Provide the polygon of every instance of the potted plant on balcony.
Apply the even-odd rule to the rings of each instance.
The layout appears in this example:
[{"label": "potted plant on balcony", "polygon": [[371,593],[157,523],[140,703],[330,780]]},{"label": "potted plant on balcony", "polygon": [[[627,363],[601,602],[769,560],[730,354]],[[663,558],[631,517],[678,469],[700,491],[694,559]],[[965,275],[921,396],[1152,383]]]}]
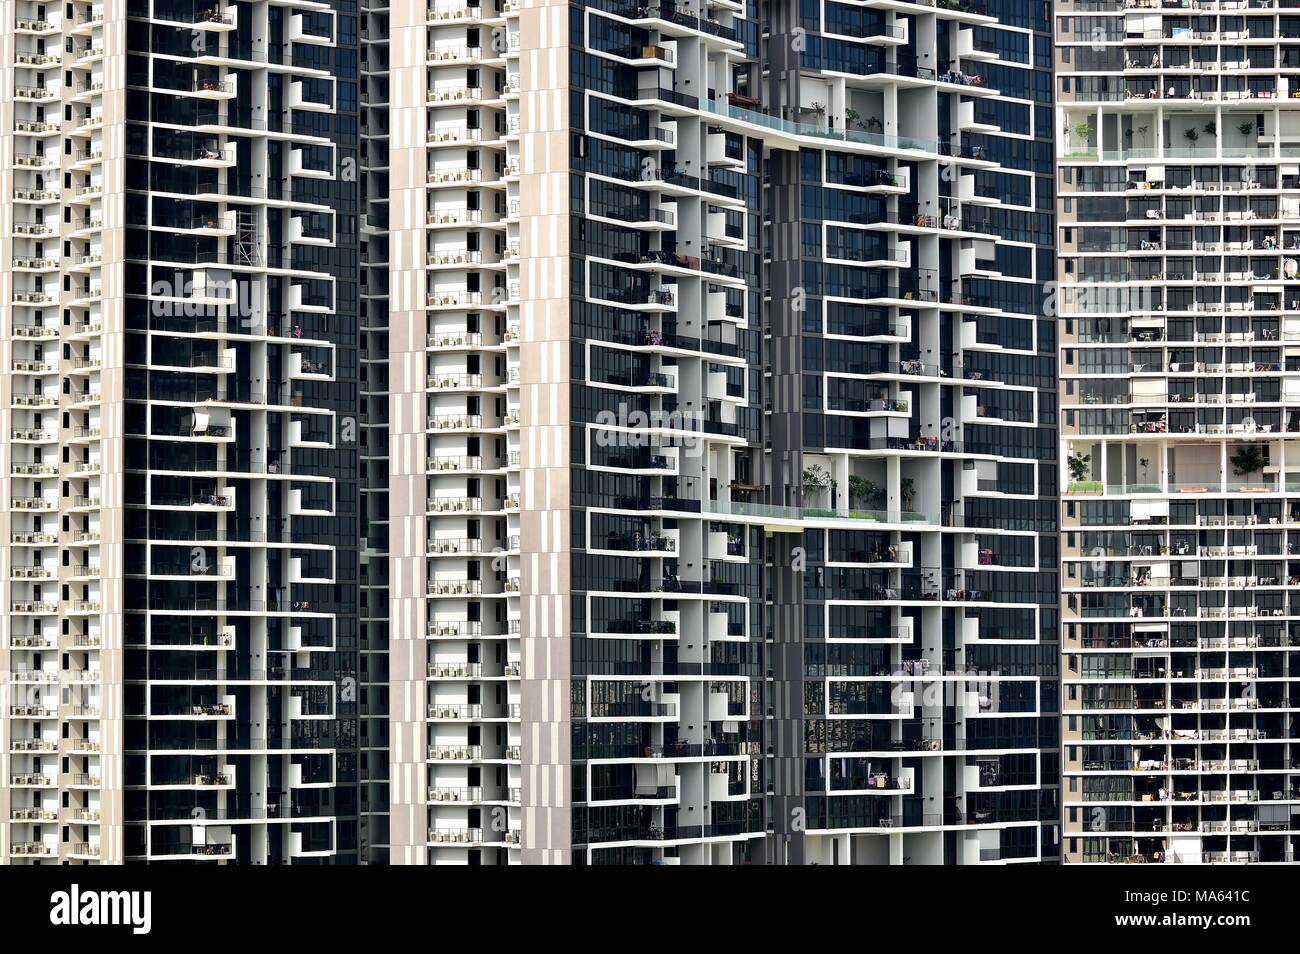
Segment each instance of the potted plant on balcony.
[{"label": "potted plant on balcony", "polygon": [[1091,461],[1091,455],[1072,452],[1068,455],[1067,464],[1071,478],[1070,491],[1079,493],[1094,492],[1100,489],[1100,483],[1088,480]]},{"label": "potted plant on balcony", "polygon": [[1068,137],[1073,132],[1076,142],[1072,149],[1072,154],[1079,155],[1090,155],[1094,148],[1091,142],[1094,132],[1094,127],[1091,122],[1084,120],[1071,126],[1067,123],[1063,133]]},{"label": "potted plant on balcony", "polygon": [[1248,136],[1257,129],[1256,125],[1254,121],[1242,121],[1238,126],[1239,132],[1244,136]]},{"label": "potted plant on balcony", "polygon": [[905,510],[910,511],[912,507],[915,497],[915,486],[913,478],[903,478],[900,482],[900,496]]},{"label": "potted plant on balcony", "polygon": [[805,495],[814,494],[819,491],[829,489],[832,485],[832,478],[830,473],[819,465],[813,464],[804,469],[802,476],[803,480],[803,488]]},{"label": "potted plant on balcony", "polygon": [[1239,448],[1230,459],[1234,475],[1238,477],[1247,477],[1262,470],[1266,463],[1262,450],[1257,446],[1251,445]]},{"label": "potted plant on balcony", "polygon": [[1189,128],[1184,133],[1185,138],[1194,146],[1199,141],[1199,134],[1197,130],[1193,128]]},{"label": "potted plant on balcony", "polygon": [[850,503],[852,507],[855,501],[859,507],[866,509],[878,509],[880,504],[883,500],[884,494],[883,490],[873,482],[858,475],[849,475],[849,488]]}]

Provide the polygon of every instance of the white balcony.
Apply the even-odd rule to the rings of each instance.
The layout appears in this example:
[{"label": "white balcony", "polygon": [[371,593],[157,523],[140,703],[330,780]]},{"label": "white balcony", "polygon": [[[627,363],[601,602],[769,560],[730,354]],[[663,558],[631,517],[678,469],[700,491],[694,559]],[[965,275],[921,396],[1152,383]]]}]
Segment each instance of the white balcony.
[{"label": "white balcony", "polygon": [[308,290],[301,284],[295,284],[290,287],[289,305],[291,311],[298,311],[323,314],[331,314],[335,311],[334,288],[332,282],[329,286],[329,293],[325,296],[310,296]]},{"label": "white balcony", "polygon": [[295,80],[290,83],[289,94],[287,98],[287,108],[300,110],[326,113],[334,111],[336,98],[333,78],[316,80],[316,82],[325,82],[329,87],[329,92],[323,95],[309,93],[305,81]]},{"label": "white balcony", "polygon": [[322,506],[319,501],[306,502],[304,498],[304,491],[299,488],[293,488],[290,492],[289,514],[295,516],[332,516],[334,512],[332,500],[328,505]]},{"label": "white balcony", "polygon": [[238,91],[238,74],[232,73],[225,73],[219,78],[210,79],[204,78],[195,79],[189,90],[176,91],[200,99],[219,101],[235,99]]},{"label": "white balcony", "polygon": [[979,104],[971,100],[963,100],[958,106],[958,125],[961,130],[967,132],[976,132],[997,133],[1001,131],[997,125],[983,121],[977,114],[977,108]]},{"label": "white balcony", "polygon": [[706,295],[706,314],[708,322],[728,322],[744,326],[746,322],[744,299],[734,307],[728,305],[727,295],[725,291],[717,290],[709,290]]},{"label": "white balcony", "polygon": [[[728,155],[726,134],[720,132],[707,134],[707,164],[712,167],[727,168],[739,171],[745,171],[745,152],[742,144],[740,149],[733,149],[734,155]],[[743,137],[734,137],[740,140],[743,144]]]},{"label": "white balcony", "polygon": [[197,148],[194,153],[193,158],[186,160],[179,160],[182,164],[203,168],[230,168],[237,164],[238,158],[238,145],[235,141],[219,145],[214,144]]},{"label": "white balcony", "polygon": [[[331,47],[335,45],[336,28],[334,11],[330,10],[312,14],[292,13],[290,17],[288,42],[292,44],[301,44]],[[322,26],[319,21],[322,16],[328,19],[328,26]]]},{"label": "white balcony", "polygon": [[960,28],[957,32],[957,58],[969,61],[995,60],[999,58],[997,53],[983,50],[976,48],[974,30],[970,28]]},{"label": "white balcony", "polygon": [[324,381],[334,380],[329,366],[311,359],[301,352],[295,352],[290,355],[289,362],[289,378],[294,379]]},{"label": "white balcony", "polygon": [[310,161],[304,148],[296,147],[291,149],[289,155],[289,174],[296,177],[313,178],[329,180],[335,179],[334,145],[315,145],[315,150],[326,149],[331,153],[329,160],[323,162],[317,159]]},{"label": "white balcony", "polygon": [[329,218],[328,234],[312,234],[308,232],[307,223],[304,216],[291,216],[289,223],[289,242],[293,244],[312,245],[322,247],[333,247],[335,240],[335,226],[332,214]]},{"label": "white balcony", "polygon": [[958,183],[958,198],[960,203],[964,205],[1000,205],[1000,200],[996,198],[985,197],[976,191],[976,176],[972,174],[962,174]]}]

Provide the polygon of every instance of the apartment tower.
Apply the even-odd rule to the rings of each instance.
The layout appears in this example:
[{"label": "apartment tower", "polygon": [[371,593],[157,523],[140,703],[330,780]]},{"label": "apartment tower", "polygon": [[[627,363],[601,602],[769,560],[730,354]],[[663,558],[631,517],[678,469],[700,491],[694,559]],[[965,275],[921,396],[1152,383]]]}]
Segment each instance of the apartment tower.
[{"label": "apartment tower", "polygon": [[361,667],[359,726],[360,847],[362,863],[383,864],[388,862],[389,751],[388,618],[390,601],[389,586],[388,503],[389,481],[388,450],[388,312],[389,302],[388,219],[389,215],[388,116],[389,5],[386,0],[370,0],[361,5],[360,102],[361,113],[360,238],[361,283],[359,312],[360,398],[361,590],[359,595]]},{"label": "apartment tower", "polygon": [[0,338],[4,367],[0,462],[6,489],[0,669],[6,676],[0,723],[0,863],[347,863],[356,860],[357,548],[356,292],[357,24],[348,4],[155,0],[49,3],[9,0],[0,4],[0,64],[9,84],[0,90]]},{"label": "apartment tower", "polygon": [[386,691],[387,735],[370,719],[371,755],[387,746],[389,809],[386,856],[394,864],[996,863],[1052,861],[1058,854],[1055,322],[1038,319],[1053,274],[1050,31],[1046,5],[991,1],[983,9],[889,0],[836,2],[456,0],[369,9],[366,243],[378,268],[367,267],[367,396],[388,406],[369,432],[370,473],[387,468],[387,490],[367,515],[386,526],[367,540],[370,601],[386,586],[390,605],[371,662],[371,702]]},{"label": "apartment tower", "polygon": [[1300,466],[1300,299],[1294,286],[1300,249],[1300,85],[1300,9],[1276,0],[1207,0],[1173,4],[1058,0],[1055,11],[1060,263],[1063,615],[1064,857],[1067,862],[1280,863],[1295,856],[1291,800],[1296,798],[1292,683],[1299,609],[1289,588],[1297,582],[1300,508],[1294,474]]},{"label": "apartment tower", "polygon": [[0,631],[0,671],[8,674],[0,734],[0,861],[449,864],[982,864],[1055,862],[1059,842],[1057,322],[1041,317],[1055,271],[1051,33],[1047,3],[788,0],[438,0],[418,4],[163,0],[54,4],[0,0],[9,89],[0,90],[0,236],[13,264],[0,278],[0,336],[11,368],[0,464],[10,483],[9,612]]}]

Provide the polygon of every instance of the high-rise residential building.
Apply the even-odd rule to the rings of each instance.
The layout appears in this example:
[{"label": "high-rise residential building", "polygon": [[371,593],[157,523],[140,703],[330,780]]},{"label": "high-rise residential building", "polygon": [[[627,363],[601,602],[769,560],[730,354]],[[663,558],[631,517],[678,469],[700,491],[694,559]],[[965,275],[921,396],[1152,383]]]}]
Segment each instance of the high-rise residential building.
[{"label": "high-rise residential building", "polygon": [[0,314],[13,371],[0,464],[11,476],[9,612],[0,634],[0,670],[9,674],[0,741],[10,778],[0,790],[0,861],[445,864],[952,864],[1053,862],[1059,858],[1057,324],[1042,313],[1055,272],[1051,23],[1047,4],[708,0],[433,0],[429,3],[124,0],[56,6],[16,0],[0,57],[17,84],[0,92],[0,134],[15,158],[0,205],[0,239],[13,255]]},{"label": "high-rise residential building", "polygon": [[1296,416],[1300,400],[1300,305],[1295,284],[1300,246],[1300,91],[1293,71],[1300,59],[1300,10],[1285,0],[1149,3],[1058,0],[1056,5],[1059,205],[1063,507],[1063,717],[1064,859],[1068,862],[1291,862],[1295,855],[1294,655],[1297,575]]},{"label": "high-rise residential building", "polygon": [[1058,636],[1055,321],[1038,317],[1054,274],[1050,24],[1045,3],[828,3],[774,4],[767,14],[768,111],[801,120],[794,142],[764,139],[763,364],[768,376],[760,499],[797,508],[791,535],[762,520],[768,569],[765,688],[764,769],[769,827],[790,841],[790,861],[825,864],[959,864],[1053,862],[1059,854],[1057,683]]},{"label": "high-rise residential building", "polygon": [[361,280],[359,313],[360,395],[360,486],[362,514],[360,620],[361,677],[359,722],[360,846],[362,863],[383,864],[388,860],[388,631],[389,595],[388,501],[389,483],[388,454],[388,314],[389,296],[388,259],[388,73],[389,41],[388,0],[363,0],[361,8],[361,138],[360,199],[363,205],[360,233]]},{"label": "high-rise residential building", "polygon": [[802,3],[459,0],[371,9],[369,67],[367,242],[378,268],[368,268],[368,397],[388,402],[366,453],[389,477],[369,515],[389,551],[387,576],[369,564],[370,605],[384,586],[391,598],[370,674],[388,712],[388,779],[387,857],[394,863],[963,863],[1054,860],[1058,852],[1055,324],[1037,318],[1053,273],[1050,33],[1046,4]]},{"label": "high-rise residential building", "polygon": [[0,461],[8,496],[0,520],[6,549],[0,671],[6,675],[0,725],[0,862],[308,864],[357,860],[357,434],[356,385],[357,213],[357,22],[351,3],[155,0],[50,3],[18,0],[0,6],[0,151],[5,157],[0,196],[0,338],[5,366]]},{"label": "high-rise residential building", "polygon": [[[388,560],[389,856],[394,864],[465,862],[503,864],[520,861],[521,802],[520,639],[521,518],[520,424],[521,283],[535,283],[544,260],[534,260],[530,276],[522,269],[520,204],[555,201],[555,183],[536,181],[525,196],[520,164],[521,121],[549,115],[520,109],[521,34],[519,9],[458,2],[392,5],[387,10],[386,225],[387,230]],[[532,99],[555,98],[542,83],[556,64],[531,64]],[[563,238],[539,233],[533,240],[539,250]],[[534,41],[546,25],[534,9]],[[546,713],[557,729],[560,714]],[[540,414],[557,411],[553,401]]]}]

